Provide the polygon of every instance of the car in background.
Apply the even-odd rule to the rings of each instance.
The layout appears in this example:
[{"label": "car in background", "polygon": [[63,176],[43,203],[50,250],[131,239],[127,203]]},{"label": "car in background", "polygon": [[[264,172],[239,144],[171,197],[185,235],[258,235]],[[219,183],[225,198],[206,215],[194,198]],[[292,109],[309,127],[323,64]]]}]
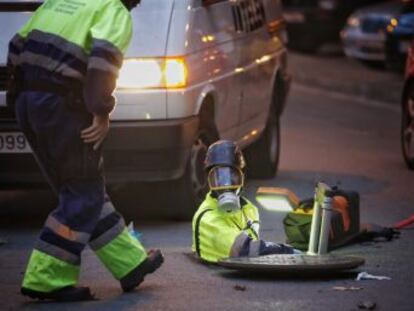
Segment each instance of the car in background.
[{"label": "car in background", "polygon": [[[285,105],[290,83],[290,76],[287,71],[286,32],[280,0],[248,0],[240,1],[218,0],[142,0],[140,5],[131,12],[134,28],[132,40],[124,60],[117,83],[116,96],[119,104],[111,115],[111,128],[105,146],[105,165],[107,181],[112,184],[138,182],[164,182],[170,186],[161,194],[169,206],[164,210],[170,218],[182,219],[191,217],[208,190],[204,169],[204,159],[208,146],[219,138],[235,141],[245,150],[248,174],[253,177],[273,177],[277,171],[280,148],[280,118]],[[0,185],[14,185],[44,183],[26,141],[17,124],[13,111],[6,107],[5,96],[7,75],[6,66],[7,45],[10,39],[27,20],[37,4],[27,9],[30,0],[0,0],[0,130]]]},{"label": "car in background", "polygon": [[406,164],[409,169],[414,170],[414,41],[412,41],[411,45],[408,51],[407,61],[406,65],[405,74],[405,80],[402,99],[401,104],[401,129],[400,133],[402,154]]},{"label": "car in background", "polygon": [[407,55],[412,41],[414,37],[414,0],[410,0],[405,2],[402,15],[394,23],[387,26],[387,34],[385,47],[386,53],[386,62],[387,68],[397,71],[403,71],[405,67]]},{"label": "car in background", "polygon": [[341,32],[341,36],[344,52],[346,56],[371,63],[379,63],[384,64],[386,59],[385,48],[386,34],[388,25],[395,25],[403,7],[402,1],[387,1],[382,3],[360,9],[353,13],[347,20],[346,26]]},{"label": "car in background", "polygon": [[289,39],[289,47],[300,51],[312,53],[317,51],[322,45],[326,43],[339,41],[339,34],[345,23],[348,17],[354,10],[371,4],[380,2],[382,0],[282,0],[284,8],[284,17],[287,24],[287,28]]}]

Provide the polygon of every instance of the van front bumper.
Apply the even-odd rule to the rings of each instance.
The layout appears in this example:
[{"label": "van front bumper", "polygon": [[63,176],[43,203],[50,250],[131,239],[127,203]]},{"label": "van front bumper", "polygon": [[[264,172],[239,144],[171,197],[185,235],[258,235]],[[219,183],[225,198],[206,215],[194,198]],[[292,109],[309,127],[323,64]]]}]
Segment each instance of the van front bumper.
[{"label": "van front bumper", "polygon": [[[115,121],[111,123],[111,128],[104,146],[104,155],[106,180],[110,184],[140,181],[157,181],[177,179],[183,175],[193,142],[197,134],[199,121],[197,116],[180,119],[145,121]],[[4,187],[44,185],[45,181],[31,153],[22,154],[0,154],[0,185]],[[0,131],[19,131],[18,125],[14,123],[8,123],[0,125]]]},{"label": "van front bumper", "polygon": [[168,120],[152,121],[141,121],[113,122],[111,125],[111,130],[105,143],[104,156],[106,176],[109,183],[136,181],[158,181],[176,179],[183,175],[191,148],[197,134],[199,122],[199,118],[195,116],[190,118]]}]

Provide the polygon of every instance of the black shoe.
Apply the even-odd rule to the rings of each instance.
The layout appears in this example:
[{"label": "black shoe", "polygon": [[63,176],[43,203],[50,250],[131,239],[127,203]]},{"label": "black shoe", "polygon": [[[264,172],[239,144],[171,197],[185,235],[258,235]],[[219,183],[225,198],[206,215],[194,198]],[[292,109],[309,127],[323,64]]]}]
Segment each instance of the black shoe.
[{"label": "black shoe", "polygon": [[42,292],[22,287],[21,290],[21,294],[28,296],[33,299],[46,300],[51,300],[61,302],[70,302],[79,301],[94,300],[95,298],[91,293],[89,287],[77,287],[69,286],[61,289],[50,292]]},{"label": "black shoe", "polygon": [[128,292],[132,290],[138,286],[143,282],[146,275],[152,273],[160,267],[164,261],[163,255],[162,255],[161,251],[157,249],[158,250],[150,250],[148,253],[148,257],[138,266],[127,275],[120,280],[121,286],[124,292]]}]

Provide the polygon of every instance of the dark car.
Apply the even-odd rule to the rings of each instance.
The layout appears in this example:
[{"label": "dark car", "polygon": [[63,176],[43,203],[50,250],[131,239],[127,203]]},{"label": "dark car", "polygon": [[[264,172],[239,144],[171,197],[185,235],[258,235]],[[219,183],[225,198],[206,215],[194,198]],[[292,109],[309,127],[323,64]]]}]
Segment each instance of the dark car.
[{"label": "dark car", "polygon": [[287,25],[287,29],[289,37],[289,47],[306,52],[315,52],[325,43],[338,41],[340,31],[343,27],[348,17],[355,9],[382,1],[379,0],[282,0],[285,10],[284,15]]},{"label": "dark car", "polygon": [[412,170],[414,170],[414,41],[412,41],[411,45],[408,51],[407,63],[405,73],[405,82],[403,94],[402,99],[402,107],[401,132],[401,141],[402,151],[403,157],[407,166]]},{"label": "dark car", "polygon": [[393,24],[388,25],[387,30],[386,43],[385,47],[386,55],[386,61],[387,67],[393,70],[402,71],[405,65],[408,51],[410,47],[412,39],[414,38],[414,1],[405,1],[405,4],[403,8],[403,12],[398,19],[395,20]]}]

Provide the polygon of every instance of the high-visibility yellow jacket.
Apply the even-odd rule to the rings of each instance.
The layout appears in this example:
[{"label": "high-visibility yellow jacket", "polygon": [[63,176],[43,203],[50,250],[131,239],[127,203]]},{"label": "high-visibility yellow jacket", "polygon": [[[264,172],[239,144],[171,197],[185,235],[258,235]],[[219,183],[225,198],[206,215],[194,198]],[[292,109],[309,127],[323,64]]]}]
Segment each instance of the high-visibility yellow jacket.
[{"label": "high-visibility yellow jacket", "polygon": [[250,202],[243,197],[240,198],[241,202],[241,208],[238,212],[226,213],[218,209],[218,203],[217,199],[213,197],[209,192],[194,216],[192,221],[193,237],[192,250],[202,259],[208,262],[216,263],[219,259],[228,257],[249,256],[258,255],[260,246],[259,235],[259,216],[257,208]]},{"label": "high-visibility yellow jacket", "polygon": [[46,82],[62,84],[77,83],[83,88],[83,93],[86,106],[91,113],[100,115],[109,113],[114,107],[115,101],[112,93],[116,85],[116,78],[123,61],[123,55],[129,44],[132,33],[132,23],[130,13],[120,0],[46,0],[34,13],[30,19],[18,33],[14,36],[9,45],[8,63],[10,67],[18,67],[22,70],[24,79],[30,84],[30,80],[46,80]]}]

